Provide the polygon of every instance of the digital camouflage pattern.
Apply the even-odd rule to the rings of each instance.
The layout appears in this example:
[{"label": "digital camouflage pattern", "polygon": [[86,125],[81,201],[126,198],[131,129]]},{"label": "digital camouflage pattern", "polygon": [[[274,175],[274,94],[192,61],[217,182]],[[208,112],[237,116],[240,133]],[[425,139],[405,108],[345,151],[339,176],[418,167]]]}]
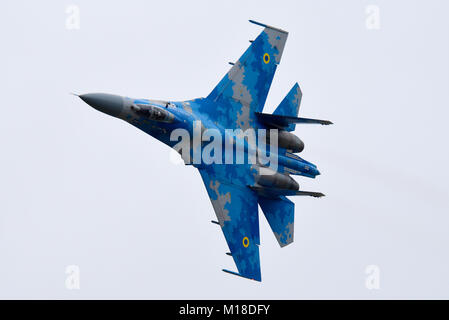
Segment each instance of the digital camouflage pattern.
[{"label": "digital camouflage pattern", "polygon": [[[217,218],[217,223],[221,228],[228,244],[230,253],[236,264],[238,272],[223,270],[253,280],[261,281],[259,250],[260,244],[258,205],[259,203],[279,244],[283,247],[293,242],[294,220],[294,204],[285,196],[305,195],[319,197],[323,195],[317,192],[299,191],[299,184],[289,175],[298,175],[313,178],[320,174],[315,165],[297,156],[294,152],[300,152],[304,146],[299,138],[290,133],[297,123],[311,123],[330,124],[329,121],[297,117],[302,96],[300,86],[296,83],[273,114],[266,114],[262,112],[277,66],[280,62],[288,34],[286,31],[250,20],[254,23],[263,26],[263,30],[207,97],[178,102],[130,98],[110,94],[92,93],[78,96],[84,101],[96,109],[110,115],[124,120],[169,146],[176,149],[178,144],[178,138],[173,139],[174,133],[185,132],[188,136],[187,152],[181,152],[186,164],[192,165],[198,169],[203,180]],[[231,156],[231,162],[227,162],[225,152],[219,156],[216,149],[210,154],[220,158],[219,163],[205,161],[203,157],[195,158],[205,145],[205,141],[195,142],[195,133],[204,134],[212,129],[219,133],[219,138],[211,139],[223,147],[229,135],[226,130],[230,129],[237,130],[235,136],[231,138],[231,148],[240,149],[248,156],[249,151],[259,147],[248,140],[238,143],[236,138],[245,130],[274,129],[279,130],[279,148],[274,148],[270,139],[268,154],[278,162],[275,170],[262,163],[258,156],[254,163],[247,162],[238,164],[235,151]]]}]

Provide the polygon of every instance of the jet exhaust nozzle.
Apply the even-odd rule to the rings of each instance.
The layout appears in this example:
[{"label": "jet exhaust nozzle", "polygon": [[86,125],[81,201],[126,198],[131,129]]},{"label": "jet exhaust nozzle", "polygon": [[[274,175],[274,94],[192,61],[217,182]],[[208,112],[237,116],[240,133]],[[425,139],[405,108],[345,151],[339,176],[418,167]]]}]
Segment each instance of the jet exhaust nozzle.
[{"label": "jet exhaust nozzle", "polygon": [[288,175],[283,174],[264,167],[259,167],[259,172],[256,178],[256,182],[260,185],[267,187],[271,187],[281,189],[295,190],[299,190],[299,185],[293,178]]},{"label": "jet exhaust nozzle", "polygon": [[[304,143],[300,138],[293,134],[289,132],[283,130],[279,130],[281,131],[278,131],[278,146],[285,149],[290,150],[294,153],[298,153],[303,151],[304,147]],[[268,130],[267,133],[267,143],[270,144],[270,135]]]}]

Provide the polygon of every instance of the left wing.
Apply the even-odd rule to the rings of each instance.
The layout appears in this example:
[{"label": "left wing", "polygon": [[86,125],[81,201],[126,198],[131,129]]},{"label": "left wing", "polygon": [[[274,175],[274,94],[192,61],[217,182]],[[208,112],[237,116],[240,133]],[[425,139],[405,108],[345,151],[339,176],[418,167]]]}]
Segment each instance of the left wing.
[{"label": "left wing", "polygon": [[259,112],[263,109],[277,66],[280,62],[283,51],[288,34],[288,32],[263,24],[250,20],[250,22],[266,27],[261,34],[256,38],[240,58],[212,91],[207,98],[219,105],[213,110],[208,110],[212,118],[219,121],[226,128],[240,128],[243,130],[254,126],[254,112]]},{"label": "left wing", "polygon": [[212,165],[199,170],[211,201],[218,220],[230,250],[230,254],[233,258],[238,269],[238,273],[226,270],[223,271],[254,280],[261,281],[259,250],[260,241],[259,232],[257,195],[252,190],[245,186],[241,186],[233,183],[221,175],[218,175],[214,168],[221,165]]}]

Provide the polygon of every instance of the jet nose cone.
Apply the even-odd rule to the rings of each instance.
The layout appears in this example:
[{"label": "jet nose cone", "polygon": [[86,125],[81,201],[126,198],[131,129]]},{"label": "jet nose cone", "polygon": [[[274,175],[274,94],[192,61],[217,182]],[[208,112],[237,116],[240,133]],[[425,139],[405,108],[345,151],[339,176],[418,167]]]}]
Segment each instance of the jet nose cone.
[{"label": "jet nose cone", "polygon": [[108,94],[102,93],[90,93],[84,94],[79,96],[81,99],[92,107],[102,112],[115,117],[119,116],[123,109],[124,102],[122,97],[117,95]]}]

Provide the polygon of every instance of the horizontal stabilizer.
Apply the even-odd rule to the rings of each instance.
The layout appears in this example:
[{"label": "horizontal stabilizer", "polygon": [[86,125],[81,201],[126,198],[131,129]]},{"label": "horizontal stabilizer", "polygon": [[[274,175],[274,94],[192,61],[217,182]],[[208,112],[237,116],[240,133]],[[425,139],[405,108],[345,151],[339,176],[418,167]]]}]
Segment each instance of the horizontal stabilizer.
[{"label": "horizontal stabilizer", "polygon": [[316,124],[327,125],[334,124],[328,120],[313,119],[307,118],[303,118],[291,116],[286,116],[256,112],[256,115],[259,120],[265,124],[270,127],[281,129],[288,129],[291,124],[305,123],[308,124]]},{"label": "horizontal stabilizer", "polygon": [[283,247],[293,242],[294,228],[294,203],[283,196],[277,199],[259,198],[259,204],[262,209],[267,220],[280,246]]},{"label": "horizontal stabilizer", "polygon": [[322,197],[325,195],[321,192],[301,191],[285,189],[272,188],[268,188],[257,186],[248,186],[260,196],[268,198],[277,198],[281,196],[303,196]]},{"label": "horizontal stabilizer", "polygon": [[313,124],[329,125],[334,123],[328,120],[326,120],[307,118],[303,118],[299,117],[295,119],[295,123]]}]

